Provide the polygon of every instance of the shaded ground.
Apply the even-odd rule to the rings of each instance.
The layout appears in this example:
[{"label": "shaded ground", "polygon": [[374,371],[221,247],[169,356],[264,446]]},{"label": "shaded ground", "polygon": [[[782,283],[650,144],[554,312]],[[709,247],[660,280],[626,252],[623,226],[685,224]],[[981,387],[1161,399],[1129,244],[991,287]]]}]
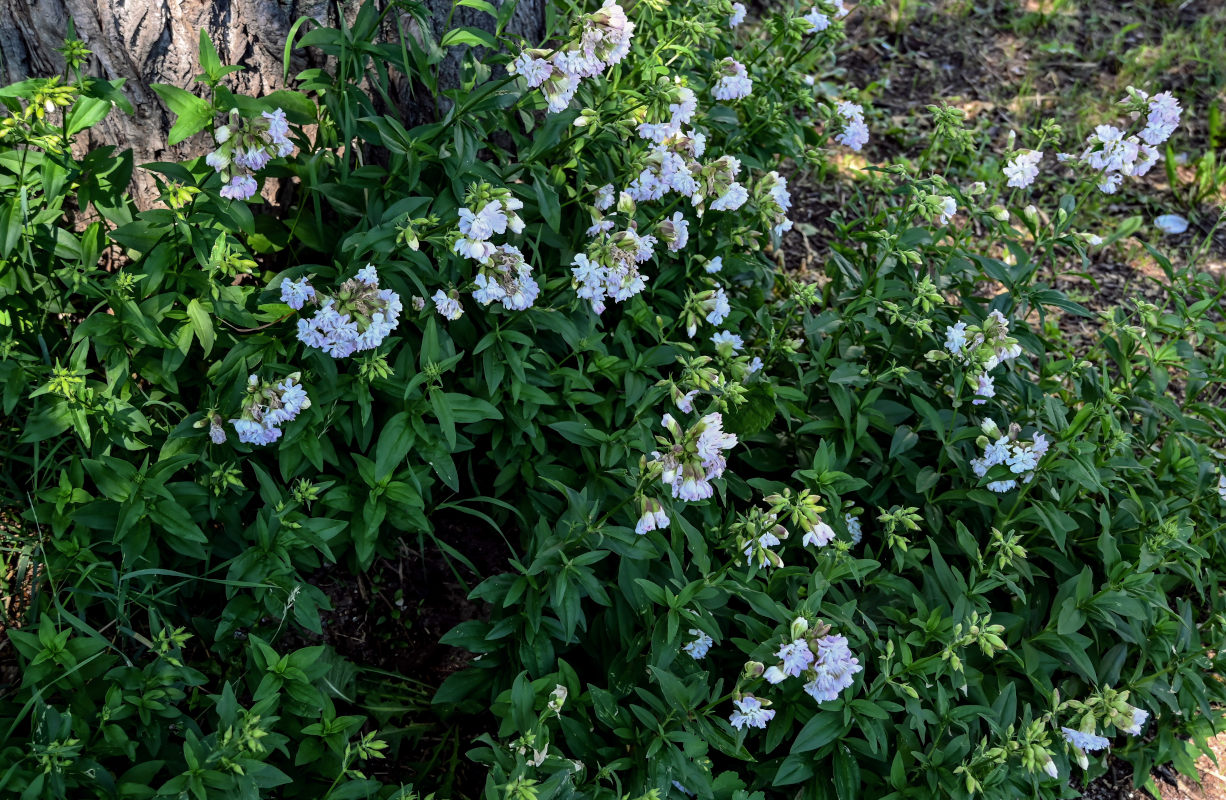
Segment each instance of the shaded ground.
[{"label": "shaded ground", "polygon": [[[464,515],[435,517],[435,538],[399,542],[393,557],[376,559],[369,570],[357,575],[327,567],[306,579],[328,595],[334,610],[321,613],[322,638],[299,632],[282,640],[287,648],[328,643],[358,668],[357,713],[370,714],[369,729],[380,728],[380,735],[394,745],[385,760],[367,765],[369,774],[386,782],[420,783],[423,775],[430,775],[429,784],[438,786],[441,797],[477,797],[484,787],[485,769],[463,757],[475,737],[497,725],[492,715],[467,715],[457,723],[440,720],[429,702],[442,680],[467,666],[474,656],[466,651],[439,643],[439,639],[460,622],[486,617],[487,609],[467,597],[472,587],[485,578],[506,570],[510,550],[500,534],[484,523]],[[402,728],[388,730],[380,714]]]},{"label": "shaded ground", "polygon": [[467,599],[469,590],[484,578],[505,570],[510,553],[499,534],[473,518],[458,517],[435,520],[437,538],[460,553],[460,558],[447,555],[428,538],[420,544],[401,540],[394,558],[378,558],[366,573],[351,575],[329,568],[307,578],[332,599],[334,611],[321,613],[325,642],[356,663],[410,675],[434,686],[469,663],[470,653],[438,643],[442,635],[461,622],[485,616],[480,605]]}]

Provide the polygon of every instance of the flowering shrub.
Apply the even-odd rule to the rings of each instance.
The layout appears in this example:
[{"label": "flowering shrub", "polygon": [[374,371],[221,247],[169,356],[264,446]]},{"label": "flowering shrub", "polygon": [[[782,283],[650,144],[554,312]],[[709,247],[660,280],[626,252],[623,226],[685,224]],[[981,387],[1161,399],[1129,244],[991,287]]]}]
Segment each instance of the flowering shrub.
[{"label": "flowering shrub", "polygon": [[[11,504],[44,539],[47,574],[74,576],[43,596],[36,630],[11,634],[27,668],[0,757],[8,787],[34,798],[138,784],[168,795],[325,797],[410,796],[367,776],[367,761],[409,757],[414,741],[364,731],[353,670],[323,645],[280,653],[274,640],[287,626],[317,633],[328,600],[307,578],[320,568],[363,570],[404,536],[427,537],[444,506],[490,520],[514,544],[515,558],[471,592],[490,612],[444,637],[482,656],[439,687],[434,704],[456,715],[492,711],[496,722],[469,756],[487,768],[486,796],[1068,797],[1109,746],[1144,778],[1157,762],[1190,769],[1194,744],[1218,723],[1223,609],[1216,583],[1225,481],[1215,467],[1226,418],[1212,399],[1226,373],[1226,330],[1204,314],[1222,291],[1207,276],[1168,269],[1168,308],[1138,302],[1111,315],[1088,348],[1066,342],[1052,316],[1088,313],[1042,280],[1059,254],[1083,254],[1094,233],[1074,229],[1080,196],[1142,175],[1179,122],[1171,96],[1133,93],[1123,108],[1147,119],[1137,138],[1099,130],[1067,180],[1078,196],[1043,197],[1031,186],[1062,134],[1050,126],[1030,133],[1035,150],[1009,150],[993,185],[966,186],[901,165],[879,170],[881,191],[859,198],[819,277],[804,282],[778,268],[796,181],[818,181],[832,152],[861,150],[871,133],[866,110],[825,82],[850,7],[822,2],[750,21],[742,4],[610,3],[559,21],[549,39],[466,60],[460,87],[437,86],[437,46],[418,37],[374,48],[381,17],[368,4],[346,30],[312,29],[300,42],[335,58],[335,68],[300,74],[297,89],[265,98],[235,97],[206,37],[200,55],[207,98],[161,86],[181,139],[213,137],[188,164],[156,164],[166,207],[136,213],[123,195],[124,160],[69,157],[69,137],[107,112],[116,87],[76,75],[71,88],[39,81],[14,94],[2,143],[32,160],[6,159],[6,288],[5,401],[29,411],[3,442],[31,499]],[[408,130],[394,113],[381,114],[352,75],[383,82],[389,68],[418,78],[447,103],[439,120]],[[68,175],[103,219],[78,232],[61,214]],[[275,214],[256,200],[272,179],[297,183],[293,203]],[[44,101],[67,109],[62,127],[43,122]],[[98,259],[108,244],[124,256],[105,270]],[[483,41],[462,29],[441,44]]]}]

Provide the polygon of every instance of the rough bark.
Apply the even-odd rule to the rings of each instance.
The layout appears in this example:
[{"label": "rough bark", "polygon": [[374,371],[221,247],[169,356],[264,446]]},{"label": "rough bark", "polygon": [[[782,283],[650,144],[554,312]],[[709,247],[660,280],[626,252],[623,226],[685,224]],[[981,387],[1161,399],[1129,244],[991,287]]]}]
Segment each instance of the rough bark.
[{"label": "rough bark", "polygon": [[[305,15],[335,26],[339,7],[351,19],[359,4],[328,0],[0,0],[0,81],[8,83],[34,76],[61,74],[65,64],[59,52],[66,35],[68,18],[73,19],[77,35],[94,53],[89,72],[105,79],[126,78],[124,90],[136,111],[131,117],[116,112],[88,133],[81,145],[87,148],[109,143],[133,150],[137,163],[185,159],[199,154],[200,142],[193,139],[170,148],[165,142],[173,119],[149,85],[166,83],[190,89],[199,68],[197,52],[200,29],[208,30],[223,62],[246,67],[227,78],[227,86],[238,93],[258,96],[284,87],[282,56],[290,26]],[[531,41],[538,41],[543,32],[543,0],[520,0],[509,29]],[[451,25],[491,28],[491,17],[464,6],[452,13]],[[139,206],[148,207],[157,199],[151,176],[138,169],[133,190]],[[451,0],[428,0],[431,21],[438,37],[451,11]],[[454,47],[443,66],[444,83],[455,85],[463,55]],[[298,50],[291,64],[290,77],[309,65],[305,56]],[[431,108],[401,109],[417,121],[432,112]],[[496,6],[513,0],[493,0]],[[396,94],[408,98],[408,90]]]}]

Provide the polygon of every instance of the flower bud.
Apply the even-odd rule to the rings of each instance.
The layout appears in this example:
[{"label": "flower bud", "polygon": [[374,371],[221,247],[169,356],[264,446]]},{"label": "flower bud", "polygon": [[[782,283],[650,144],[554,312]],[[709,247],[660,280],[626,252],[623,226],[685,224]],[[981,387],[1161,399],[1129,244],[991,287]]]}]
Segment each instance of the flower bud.
[{"label": "flower bud", "polygon": [[597,112],[589,108],[584,108],[580,114],[575,120],[573,124],[576,127],[585,127],[594,123],[597,121]]},{"label": "flower bud", "polygon": [[794,640],[802,638],[809,628],[809,622],[803,617],[797,617],[792,622],[790,626],[790,638]]}]

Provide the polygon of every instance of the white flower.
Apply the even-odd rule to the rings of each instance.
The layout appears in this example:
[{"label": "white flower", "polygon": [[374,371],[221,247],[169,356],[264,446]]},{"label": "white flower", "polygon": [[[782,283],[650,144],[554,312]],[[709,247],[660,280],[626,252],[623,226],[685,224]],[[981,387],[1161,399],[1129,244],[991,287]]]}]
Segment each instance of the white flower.
[{"label": "white flower", "polygon": [[1150,715],[1148,711],[1133,706],[1131,714],[1130,724],[1125,727],[1121,727],[1121,730],[1132,736],[1137,736],[1141,734],[1142,730]]},{"label": "white flower", "polygon": [[868,142],[869,132],[864,120],[862,106],[848,101],[838,101],[836,105],[836,112],[843,121],[843,131],[834,139],[840,144],[858,152]]},{"label": "white flower", "polygon": [[743,22],[746,16],[746,8],[741,2],[734,2],[732,5],[733,13],[728,19],[728,24],[729,28],[735,28]]},{"label": "white flower", "polygon": [[781,660],[781,670],[790,677],[799,677],[816,659],[806,640],[798,638],[790,643],[783,645],[775,655]]},{"label": "white flower", "polygon": [[667,225],[661,225],[661,237],[666,243],[669,251],[677,252],[684,248],[688,242],[689,236],[689,222],[679,210],[667,221]]},{"label": "white flower", "polygon": [[1087,733],[1067,727],[1062,727],[1061,730],[1066,740],[1076,747],[1088,753],[1107,748],[1110,744],[1109,739],[1092,733]]},{"label": "white flower", "polygon": [[768,723],[777,713],[773,710],[763,708],[761,701],[751,695],[746,695],[742,698],[734,701],[736,709],[730,716],[730,721],[734,728],[740,730],[746,727],[764,729]]},{"label": "white flower", "polygon": [[1226,503],[1226,474],[1220,475],[1217,489],[1221,500]]},{"label": "white flower", "polygon": [[445,293],[439,289],[432,297],[438,312],[447,319],[451,321],[457,320],[464,314],[463,309],[458,299]]},{"label": "white flower", "polygon": [[957,204],[955,199],[950,196],[942,196],[942,207],[939,219],[939,224],[943,225],[947,225],[951,219],[957,212]]},{"label": "white flower", "polygon": [[559,113],[566,109],[578,88],[580,81],[580,76],[556,70],[541,84],[541,90],[547,102],[547,108],[550,113]]},{"label": "white flower", "polygon": [[717,287],[714,292],[711,298],[703,304],[703,308],[708,311],[705,320],[714,325],[722,324],[731,311],[730,305],[726,293],[722,287]]},{"label": "white flower", "polygon": [[552,66],[546,59],[536,57],[526,50],[518,56],[508,68],[508,72],[520,75],[525,78],[530,88],[537,88],[552,74]]},{"label": "white flower", "polygon": [[976,398],[972,402],[973,405],[982,405],[986,403],[986,399],[995,396],[994,380],[991,375],[985,372],[978,375],[976,381],[977,383],[975,391]]},{"label": "white flower", "polygon": [[859,519],[849,513],[845,515],[845,522],[853,544],[859,544],[863,538],[862,525]]},{"label": "white flower", "polygon": [[235,200],[248,200],[257,193],[258,186],[254,178],[249,175],[236,174],[222,187],[219,193],[222,197]]},{"label": "white flower", "polygon": [[945,349],[953,355],[956,356],[960,355],[967,344],[967,339],[966,332],[967,324],[963,322],[958,322],[953,326],[949,326],[946,330]]},{"label": "white flower", "polygon": [[713,644],[713,639],[707,634],[697,629],[689,629],[687,633],[698,638],[683,646],[682,650],[691,656],[695,661],[704,658]]},{"label": "white flower", "polygon": [[742,337],[725,330],[712,335],[711,340],[716,346],[719,353],[724,354],[725,344],[730,351],[728,354],[739,352],[743,348],[744,344]]},{"label": "white flower", "polygon": [[813,8],[809,13],[804,15],[803,19],[808,22],[810,27],[806,32],[811,33],[819,32],[827,29],[830,25],[829,17],[817,8]]},{"label": "white flower", "polygon": [[709,274],[714,274],[720,272],[722,269],[723,265],[721,256],[716,256],[704,264],[704,270]]},{"label": "white flower", "polygon": [[757,567],[762,568],[773,566],[781,566],[782,562],[777,555],[769,548],[781,544],[781,540],[772,532],[768,531],[759,536],[756,540],[745,546],[743,552],[746,558],[753,560],[756,553]]},{"label": "white flower", "polygon": [[315,299],[316,293],[307,280],[294,281],[286,277],[281,284],[281,300],[295,310],[301,310],[304,304],[309,301]]},{"label": "white flower", "polygon": [[1038,166],[1043,156],[1042,151],[1028,150],[1018,151],[1012,161],[1007,164],[1003,171],[1008,178],[1008,187],[1023,188],[1030,186],[1039,174]]},{"label": "white flower", "polygon": [[643,513],[636,525],[635,531],[639,536],[654,530],[664,530],[669,526],[670,520],[659,501],[652,499],[646,499],[643,504]]},{"label": "white flower", "polygon": [[710,206],[711,210],[717,211],[721,210],[730,211],[734,211],[740,208],[748,199],[748,190],[738,182],[733,181],[728,187],[727,190],[714,201]]},{"label": "white flower", "polygon": [[370,286],[378,286],[378,278],[376,269],[371,264],[367,264],[365,267],[358,271],[356,275],[356,279]]},{"label": "white flower", "polygon": [[811,528],[807,529],[802,539],[802,543],[807,546],[824,547],[836,538],[835,531],[825,522],[820,521]]},{"label": "white flower", "polygon": [[762,369],[765,364],[759,356],[755,356],[747,367],[747,374],[753,374]]},{"label": "white flower", "polygon": [[1181,109],[1178,101],[1167,91],[1150,98],[1147,124],[1140,134],[1140,138],[1144,140],[1147,144],[1155,146],[1166,141],[1178,126],[1181,114]]},{"label": "white flower", "polygon": [[595,204],[596,208],[601,211],[604,211],[611,207],[615,201],[615,192],[613,184],[607,184],[597,190]]},{"label": "white flower", "polygon": [[1119,171],[1106,174],[1098,184],[1098,188],[1105,194],[1114,194],[1122,184],[1123,176]]},{"label": "white flower", "polygon": [[214,168],[216,172],[221,172],[231,163],[227,154],[221,150],[215,150],[206,155],[205,160],[206,164]]},{"label": "white flower", "polygon": [[767,682],[773,685],[783,681],[789,676],[779,666],[773,665],[764,670],[763,677]]}]

